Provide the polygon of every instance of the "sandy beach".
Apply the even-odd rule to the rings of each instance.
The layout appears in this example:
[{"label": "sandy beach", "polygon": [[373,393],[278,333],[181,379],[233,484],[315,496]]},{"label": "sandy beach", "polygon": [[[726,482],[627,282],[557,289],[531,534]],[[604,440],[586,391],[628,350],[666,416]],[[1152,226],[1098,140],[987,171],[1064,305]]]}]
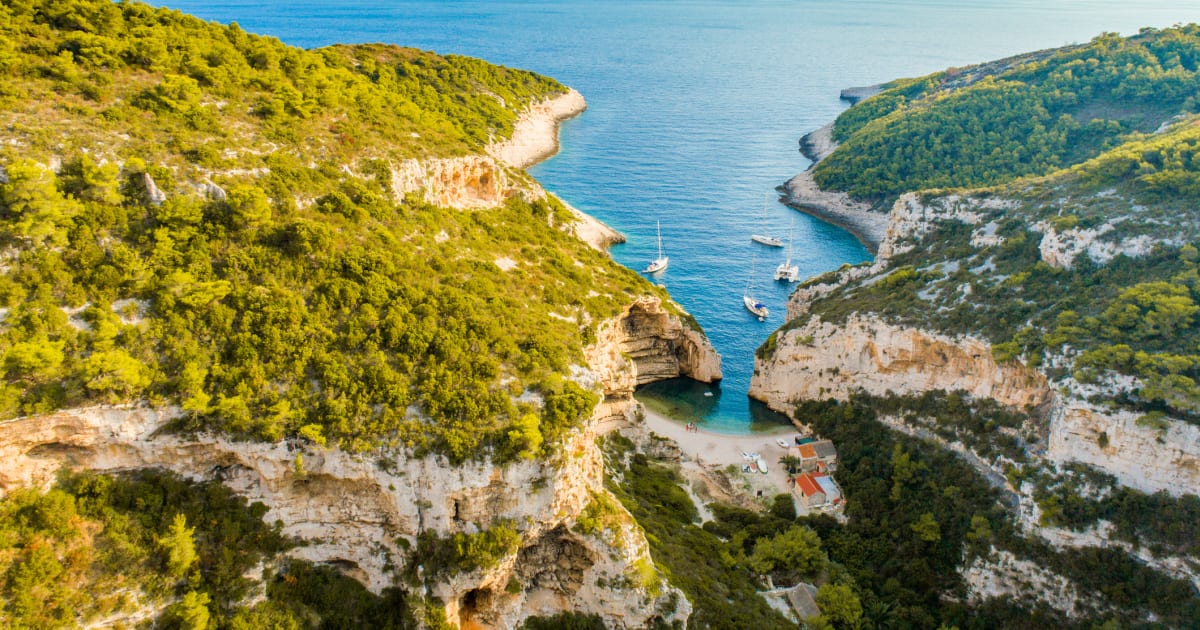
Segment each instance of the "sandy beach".
[{"label": "sandy beach", "polygon": [[[685,475],[690,466],[708,471],[725,469],[732,464],[738,472],[731,479],[741,492],[757,498],[758,491],[762,490],[763,499],[768,501],[776,494],[791,493],[791,486],[787,483],[788,473],[778,461],[787,453],[786,449],[778,445],[775,441],[782,439],[791,443],[797,432],[793,430],[778,433],[743,436],[728,435],[699,430],[689,432],[684,424],[645,409],[645,426],[655,434],[668,438],[676,443],[685,457],[683,463]],[[744,457],[742,453],[758,453],[767,464],[768,473],[742,473],[742,467],[751,462]],[[797,503],[798,513],[804,509]]]}]

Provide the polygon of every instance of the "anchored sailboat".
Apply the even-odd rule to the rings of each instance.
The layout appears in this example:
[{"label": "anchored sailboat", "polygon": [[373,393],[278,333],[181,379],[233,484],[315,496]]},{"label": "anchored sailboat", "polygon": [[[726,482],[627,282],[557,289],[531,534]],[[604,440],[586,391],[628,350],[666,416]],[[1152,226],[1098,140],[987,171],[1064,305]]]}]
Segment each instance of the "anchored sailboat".
[{"label": "anchored sailboat", "polygon": [[[783,243],[778,237],[762,234],[753,234],[751,237],[752,241],[765,245],[773,247],[782,247]],[[765,228],[766,220],[767,204],[769,196],[769,192],[764,194],[764,200],[762,218],[763,227]]]},{"label": "anchored sailboat", "polygon": [[792,225],[790,222],[788,237],[788,252],[786,261],[782,263],[777,267],[773,278],[778,281],[795,282],[799,279],[799,267],[791,262],[793,237],[792,236]]},{"label": "anchored sailboat", "polygon": [[751,270],[746,289],[743,296],[743,304],[748,311],[757,317],[759,321],[764,321],[768,315],[769,311],[765,304],[758,301],[753,295],[756,256],[752,256]]},{"label": "anchored sailboat", "polygon": [[658,237],[658,257],[649,264],[644,273],[656,273],[665,270],[669,263],[669,257],[663,254],[661,234],[661,223],[656,221]]}]

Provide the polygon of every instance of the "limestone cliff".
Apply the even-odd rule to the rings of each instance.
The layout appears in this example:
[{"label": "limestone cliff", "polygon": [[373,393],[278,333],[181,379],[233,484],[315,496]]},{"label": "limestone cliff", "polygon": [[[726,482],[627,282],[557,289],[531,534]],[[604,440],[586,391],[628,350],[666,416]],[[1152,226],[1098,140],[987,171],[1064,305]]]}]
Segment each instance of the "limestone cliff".
[{"label": "limestone cliff", "polygon": [[402,161],[391,169],[391,188],[398,197],[417,193],[427,202],[437,206],[464,209],[479,209],[499,206],[510,196],[521,194],[533,199],[539,199],[547,195],[541,186],[513,169],[522,169],[554,154],[558,149],[558,126],[562,121],[582,113],[586,108],[586,102],[578,91],[571,89],[565,93],[532,104],[519,114],[510,138],[487,145],[484,154],[461,157]]},{"label": "limestone cliff", "polygon": [[622,315],[599,326],[595,343],[587,348],[585,354],[589,365],[596,366],[596,377],[609,398],[627,398],[637,386],[660,380],[684,376],[703,382],[713,382],[721,379],[720,358],[702,333],[683,322],[679,316],[671,315],[657,298],[642,298],[630,305]]},{"label": "limestone cliff", "polygon": [[1046,458],[1057,462],[1076,461],[1085,463],[1115,475],[1123,484],[1150,493],[1163,490],[1175,496],[1200,491],[1200,427],[1179,421],[1169,422],[1163,430],[1138,425],[1138,414],[1114,410],[1106,410],[1077,399],[1061,399],[1053,411],[1049,424],[1050,429]]},{"label": "limestone cliff", "polygon": [[[427,593],[444,600],[450,620],[499,628],[513,628],[527,616],[569,610],[600,614],[612,628],[642,628],[653,616],[685,620],[691,608],[675,589],[627,581],[632,566],[649,561],[646,540],[628,515],[611,530],[588,536],[573,530],[575,520],[596,494],[603,493],[603,462],[594,441],[599,422],[631,414],[634,385],[681,374],[709,381],[720,377],[719,359],[705,338],[666,312],[657,298],[636,301],[618,318],[601,324],[597,342],[588,349],[588,366],[579,375],[609,396],[584,428],[570,436],[555,459],[497,466],[485,461],[453,466],[440,456],[415,457],[405,451],[387,450],[358,454],[297,443],[242,443],[216,435],[183,436],[163,430],[180,410],[137,407],[96,407],[18,419],[0,424],[0,490],[51,483],[59,466],[111,472],[150,467],[167,469],[192,479],[219,479],[244,497],[268,505],[267,521],[283,521],[284,533],[307,542],[290,553],[313,562],[334,563],[375,591],[397,583],[419,533],[475,532],[502,521],[515,524],[522,538],[518,550],[491,570],[426,580]],[[304,463],[302,472],[293,464],[298,453]],[[515,594],[506,587],[514,582],[522,587]],[[672,610],[667,600],[681,602]]]},{"label": "limestone cliff", "polygon": [[978,398],[991,398],[1013,407],[1038,407],[1049,401],[1051,394],[1044,376],[1014,361],[997,364],[987,343],[970,337],[957,339],[914,328],[890,325],[870,316],[852,315],[843,325],[832,325],[814,317],[803,326],[777,333],[775,352],[757,362],[750,395],[778,411],[787,413],[793,401],[832,398],[846,401],[850,394],[860,389],[877,396],[891,392],[901,395],[939,389],[948,391],[963,390]]},{"label": "limestone cliff", "polygon": [[[217,434],[175,434],[168,425],[182,413],[178,408],[115,406],[72,409],[0,423],[0,496],[16,487],[50,485],[60,467],[115,472],[151,467],[169,470],[194,480],[218,479],[244,497],[268,506],[267,522],[282,521],[284,533],[305,542],[288,553],[315,562],[332,564],[377,592],[394,584],[421,596],[439,598],[455,626],[516,628],[525,617],[568,611],[599,614],[613,628],[644,628],[653,619],[686,622],[691,605],[655,571],[649,579],[644,567],[653,566],[643,532],[623,509],[605,531],[583,533],[575,524],[581,513],[604,489],[602,460],[594,439],[608,420],[624,420],[633,413],[632,388],[655,379],[684,375],[710,381],[720,378],[720,360],[705,338],[653,297],[636,300],[618,318],[598,324],[597,342],[585,350],[586,365],[575,368],[576,380],[606,396],[583,426],[564,438],[553,457],[498,466],[486,460],[453,465],[443,457],[392,448],[356,453],[299,442],[273,443],[238,442]],[[523,137],[582,109],[583,99],[574,93],[529,108],[517,123],[514,138],[485,155],[406,161],[392,165],[391,191],[398,196],[416,193],[432,204],[466,210],[496,207],[515,194],[537,200],[549,194],[517,167],[548,154],[544,140]],[[454,574],[431,574],[412,566],[418,534],[476,533],[501,523],[515,529],[521,538],[515,550],[490,569]],[[578,212],[576,224],[562,226],[599,249],[621,236]]]},{"label": "limestone cliff", "polygon": [[[972,244],[980,247],[995,239],[994,224],[983,221],[988,212],[1005,212],[1014,205],[1010,199],[948,195],[924,201],[912,193],[899,198],[890,212],[887,232],[874,263],[841,270],[829,281],[802,286],[789,299],[788,316],[793,322],[775,335],[773,348],[757,359],[749,395],[786,414],[797,399],[845,398],[859,387],[878,396],[889,391],[902,395],[938,389],[963,390],[978,398],[992,398],[1010,407],[1054,410],[1045,417],[1049,439],[1043,456],[1051,463],[1083,461],[1117,477],[1120,483],[1149,492],[1164,490],[1177,495],[1200,489],[1200,442],[1195,437],[1197,429],[1181,420],[1166,418],[1166,430],[1138,426],[1134,414],[1099,408],[1086,399],[1100,391],[1078,384],[1069,373],[1053,384],[1044,374],[1015,360],[996,362],[989,341],[967,336],[948,336],[917,326],[889,323],[869,314],[853,315],[837,326],[809,316],[811,305],[842,286],[869,283],[889,272],[891,258],[908,251],[939,222],[952,221],[973,225]],[[1134,244],[1118,245],[1126,252],[1136,251]],[[1050,232],[1053,227],[1043,223],[1032,227]]]},{"label": "limestone cliff", "polygon": [[391,175],[391,186],[395,194],[400,197],[412,193],[418,194],[428,203],[442,207],[465,209],[477,209],[495,207],[504,203],[505,199],[531,188],[517,186],[506,169],[493,158],[486,156],[468,156],[466,157],[419,160],[415,159],[406,160],[393,167]]},{"label": "limestone cliff", "polygon": [[586,103],[582,95],[574,89],[570,89],[564,94],[532,104],[520,114],[511,137],[504,141],[492,144],[488,149],[488,154],[516,168],[525,168],[554,154],[559,150],[559,127],[561,122],[578,115],[586,110]]},{"label": "limestone cliff", "polygon": [[[870,285],[892,272],[892,258],[904,254],[941,222],[952,221],[969,225],[971,246],[980,248],[1004,244],[989,213],[1006,213],[1014,207],[1012,200],[951,195],[925,200],[908,193],[895,202],[874,263],[844,269],[798,289],[788,302],[789,323],[770,339],[757,358],[749,395],[788,415],[800,399],[845,399],[859,389],[875,396],[917,394],[931,390],[964,391],[974,398],[990,398],[1012,408],[1031,410],[1041,438],[1028,455],[1052,467],[1079,461],[1114,476],[1120,484],[1149,493],[1164,491],[1172,495],[1195,494],[1200,486],[1200,427],[1168,417],[1153,427],[1138,423],[1139,415],[1094,401],[1136,391],[1141,385],[1136,378],[1111,375],[1095,384],[1080,384],[1070,371],[1061,369],[1070,359],[1053,354],[1037,370],[1015,359],[998,362],[988,339],[939,333],[934,319],[927,326],[890,322],[873,313],[853,313],[836,323],[822,320],[815,306],[844,287]],[[971,601],[1004,594],[1026,598],[1030,593],[1061,610],[1072,611],[1089,597],[1076,585],[1004,552],[975,560],[963,570]],[[1018,521],[1025,532],[1060,549],[1075,547],[1120,547],[1146,564],[1169,575],[1200,584],[1200,574],[1190,559],[1172,556],[1159,557],[1112,537],[1111,526],[1083,534],[1044,525],[1039,521],[1030,483],[1012,489],[1021,505]],[[1138,255],[1151,249],[1146,237],[1105,242],[1093,237],[1096,230],[1058,230],[1044,221],[1030,227],[1045,234],[1039,248],[1044,263],[1066,269],[1078,255],[1100,263],[1117,254]],[[959,443],[951,446],[989,477],[1004,485],[1005,460],[980,457]],[[1052,584],[1057,594],[1043,594]]]}]

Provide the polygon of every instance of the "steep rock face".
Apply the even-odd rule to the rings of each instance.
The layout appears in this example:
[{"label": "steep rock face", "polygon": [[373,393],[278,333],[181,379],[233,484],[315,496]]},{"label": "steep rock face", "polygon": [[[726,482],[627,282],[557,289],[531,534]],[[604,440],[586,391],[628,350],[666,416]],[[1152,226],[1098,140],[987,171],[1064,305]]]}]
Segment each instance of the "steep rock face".
[{"label": "steep rock face", "polygon": [[1080,401],[1057,405],[1052,415],[1046,457],[1057,462],[1077,461],[1089,464],[1116,476],[1122,484],[1150,493],[1165,490],[1175,496],[1196,492],[1200,487],[1200,427],[1179,421],[1170,422],[1164,431],[1137,425],[1137,414],[1118,411],[1103,411]]},{"label": "steep rock face", "polygon": [[796,400],[830,398],[846,400],[852,392],[862,389],[875,396],[891,392],[901,395],[938,389],[967,391],[976,398],[993,398],[1004,404],[1017,407],[1040,406],[1048,401],[1051,394],[1042,375],[1015,362],[995,363],[987,343],[971,338],[952,338],[915,329],[890,325],[872,317],[850,316],[844,325],[838,326],[813,318],[804,326],[777,334],[775,351],[772,355],[757,361],[749,395],[786,414]]},{"label": "steep rock face", "polygon": [[[192,479],[218,479],[243,496],[269,506],[266,521],[282,520],[285,534],[307,541],[290,554],[313,562],[334,563],[376,592],[398,581],[389,565],[405,566],[408,556],[398,540],[415,547],[417,533],[430,530],[442,537],[457,532],[473,533],[502,521],[514,523],[522,535],[518,551],[495,568],[426,582],[430,593],[446,601],[449,618],[462,623],[472,620],[503,628],[516,626],[525,616],[571,610],[600,613],[612,627],[642,627],[671,590],[652,596],[644,588],[628,587],[620,579],[635,563],[648,561],[648,549],[637,527],[628,527],[619,546],[603,539],[572,534],[569,528],[595,492],[602,492],[602,462],[590,428],[576,434],[564,448],[560,462],[522,462],[503,467],[477,462],[453,467],[440,457],[411,458],[395,451],[356,455],[337,450],[304,449],[297,445],[236,442],[217,436],[182,437],[160,431],[178,411],[137,408],[89,408],[0,423],[0,487],[6,491],[25,485],[50,485],[59,466],[113,472],[150,467],[170,470]],[[506,593],[505,588],[514,578],[525,590],[517,594]],[[293,462],[300,453],[304,470],[298,471]],[[686,618],[686,607],[675,612]],[[554,552],[568,548],[566,557]]]},{"label": "steep rock face", "polygon": [[508,173],[495,159],[485,156],[465,156],[467,157],[421,160],[412,159],[401,162],[393,168],[391,185],[395,194],[401,197],[410,193],[418,193],[428,203],[444,207],[463,209],[477,209],[495,207],[503,204],[505,200],[523,190],[514,186]]},{"label": "steep rock face", "polygon": [[[1091,393],[1068,377],[1051,387],[1042,373],[1015,362],[995,363],[988,341],[966,337],[949,337],[916,327],[887,324],[867,314],[852,315],[840,327],[811,317],[804,325],[777,333],[773,350],[757,360],[749,395],[786,414],[799,399],[847,398],[849,393],[860,387],[873,394],[912,394],[934,389],[963,390],[978,398],[991,398],[1018,409],[1030,406],[1049,409],[1048,427],[1049,441],[1043,457],[1055,463],[1082,461],[1114,476],[1124,485],[1150,492],[1165,490],[1177,496],[1200,488],[1200,429],[1181,420],[1166,418],[1166,431],[1137,426],[1135,414],[1098,408],[1086,401]],[[874,263],[840,270],[830,282],[798,287],[788,302],[789,321],[809,316],[810,305],[837,288],[887,272],[890,257],[908,250],[911,240],[929,232],[937,221],[954,220],[978,226],[972,233],[973,243],[997,240],[995,223],[982,224],[981,209],[1006,209],[1012,202],[1005,199],[950,195],[925,203],[917,195],[905,194],[892,206],[887,232]],[[1067,247],[1050,225],[1040,224],[1032,227],[1046,234],[1052,244],[1042,243],[1042,254],[1048,263],[1069,267],[1074,256],[1082,253],[1103,261],[1117,252],[1135,255],[1145,249],[1142,238],[1110,244],[1088,237]]]},{"label": "steep rock face", "polygon": [[666,311],[658,298],[643,298],[631,304],[619,317],[599,325],[595,343],[584,350],[587,361],[608,397],[627,397],[638,385],[684,375],[702,382],[713,382],[721,379],[720,357],[702,334]]},{"label": "steep rock face", "polygon": [[556,153],[558,149],[558,127],[560,122],[584,112],[587,103],[578,91],[571,89],[566,93],[531,105],[519,115],[510,138],[487,146],[485,155],[423,160],[411,159],[392,167],[391,186],[398,198],[410,193],[419,194],[427,202],[435,205],[460,209],[479,209],[500,206],[510,197],[521,194],[535,200],[545,196],[545,192],[537,183],[510,175],[509,168],[525,168]]},{"label": "steep rock face", "polygon": [[975,557],[962,570],[967,589],[967,600],[973,603],[981,603],[987,599],[1007,596],[1015,598],[1019,601],[1036,601],[1048,605],[1052,608],[1074,615],[1083,603],[1089,603],[1086,592],[1075,583],[1032,562],[1019,559],[1010,552],[992,548],[987,557]]},{"label": "steep rock face", "polygon": [[[499,628],[516,627],[526,616],[572,610],[601,614],[612,628],[639,628],[655,615],[683,620],[691,610],[674,588],[630,582],[631,567],[650,562],[645,538],[629,516],[617,530],[586,537],[570,529],[596,493],[604,493],[602,458],[595,444],[596,428],[607,421],[629,422],[632,387],[656,377],[690,375],[711,380],[720,377],[719,358],[702,335],[684,325],[654,298],[635,301],[620,318],[602,324],[598,343],[589,348],[589,368],[580,375],[607,393],[622,395],[598,406],[588,424],[569,439],[556,461],[520,462],[501,467],[482,461],[453,466],[440,456],[412,457],[404,452],[383,450],[361,455],[291,443],[241,443],[216,435],[182,436],[161,430],[180,413],[177,408],[103,407],[72,410],[0,423],[0,490],[51,483],[59,467],[113,472],[152,467],[170,470],[192,479],[219,479],[241,495],[269,506],[266,521],[282,520],[285,534],[308,541],[291,552],[297,558],[337,564],[376,592],[397,582],[393,567],[407,565],[409,549],[423,530],[444,536],[457,532],[474,533],[500,522],[513,523],[522,536],[518,550],[494,568],[425,582],[429,592],[446,602],[448,617],[457,623],[476,622]],[[506,590],[513,581],[523,587],[518,594]],[[683,602],[672,611],[667,601]],[[302,471],[294,464],[300,454]]]}]

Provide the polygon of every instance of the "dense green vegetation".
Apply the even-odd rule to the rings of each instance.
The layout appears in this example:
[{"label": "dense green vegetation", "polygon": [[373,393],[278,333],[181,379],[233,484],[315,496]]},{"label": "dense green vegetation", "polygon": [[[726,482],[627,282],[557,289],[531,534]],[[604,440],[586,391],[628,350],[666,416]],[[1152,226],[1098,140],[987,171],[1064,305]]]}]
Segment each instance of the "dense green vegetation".
[{"label": "dense green vegetation", "polygon": [[1028,460],[1026,443],[1037,439],[1037,435],[1030,435],[1031,424],[1029,414],[1007,408],[991,399],[973,399],[965,392],[950,392],[931,390],[917,395],[877,397],[862,395],[857,399],[863,404],[869,404],[880,416],[895,416],[916,429],[925,431],[948,442],[959,442],[984,459],[991,460],[1002,457],[1011,462],[1024,462]]},{"label": "dense green vegetation", "polygon": [[[857,398],[848,403],[808,402],[799,404],[795,412],[821,434],[837,442],[840,460],[838,478],[850,498],[847,507],[848,524],[841,526],[824,515],[806,520],[818,532],[831,560],[844,566],[859,587],[865,622],[874,627],[935,627],[941,624],[964,628],[1092,627],[1103,622],[1115,622],[1121,627],[1154,627],[1145,618],[1151,612],[1168,626],[1190,627],[1200,614],[1200,596],[1189,582],[1164,577],[1117,549],[1087,549],[1058,552],[1043,543],[1021,537],[998,495],[968,464],[935,445],[879,429],[874,400]],[[994,600],[970,607],[945,598],[961,598],[963,586],[957,568],[973,555],[991,553],[992,548],[1006,550],[1068,577],[1098,598],[1095,607],[1088,607],[1079,618],[1069,620],[1060,612],[1024,601]],[[1157,526],[1139,525],[1143,532]]]},{"label": "dense green vegetation", "polygon": [[82,150],[120,162],[135,156],[154,163],[166,163],[184,173],[269,166],[276,151],[326,163],[355,163],[364,158],[387,159],[475,152],[493,137],[509,137],[517,113],[528,102],[566,89],[552,79],[467,58],[378,45],[303,50],[241,30],[139,3],[102,0],[29,1],[0,2],[0,68],[7,77],[0,89],[1,118],[23,155],[44,161],[52,153],[68,157]]},{"label": "dense green vegetation", "polygon": [[[6,383],[0,391],[4,415],[35,413],[94,400],[122,401],[147,397],[177,401],[191,414],[183,429],[217,429],[270,441],[297,434],[321,443],[327,438],[357,450],[388,442],[445,452],[457,461],[488,449],[501,458],[537,455],[590,410],[595,397],[556,375],[579,361],[588,326],[548,316],[553,311],[581,318],[613,316],[634,291],[649,290],[637,277],[550,224],[562,222],[563,211],[551,202],[512,199],[506,207],[484,213],[447,212],[415,201],[393,206],[378,182],[348,179],[306,211],[268,202],[256,188],[246,189],[268,216],[247,225],[237,203],[174,197],[161,206],[143,205],[134,191],[115,192],[117,202],[81,201],[62,192],[88,185],[18,161],[0,191],[0,205],[7,214],[24,216],[61,203],[73,211],[53,233],[67,248],[36,247],[13,221],[0,225],[0,236],[14,247],[8,271],[0,280],[0,299],[10,311],[2,330]],[[501,273],[494,260],[520,252],[521,268]],[[527,388],[541,393],[541,409],[512,400]]]},{"label": "dense green vegetation", "polygon": [[[699,525],[696,507],[687,493],[680,487],[681,477],[668,466],[632,451],[632,443],[615,433],[606,438],[605,448],[608,485],[643,528],[650,543],[652,556],[671,584],[681,589],[693,606],[688,628],[740,629],[747,628],[795,628],[755,593],[766,586],[762,576],[770,575],[777,586],[793,585],[801,580],[828,585],[826,595],[851,611],[858,603],[856,595],[843,590],[852,587],[854,581],[839,567],[831,565],[814,531],[795,524],[795,509],[789,496],[778,497],[770,510],[762,514],[716,504],[712,506],[716,520]],[[832,614],[809,620],[815,628],[844,621]],[[835,604],[832,610],[843,610]]]},{"label": "dense green vegetation", "polygon": [[[612,316],[636,294],[663,293],[563,231],[573,218],[554,198],[526,202],[519,194],[495,210],[471,212],[432,207],[413,195],[398,201],[389,170],[403,157],[478,152],[491,137],[509,134],[516,110],[563,87],[551,80],[469,59],[380,46],[340,47],[310,51],[135,2],[77,1],[0,4],[0,61],[11,78],[0,91],[9,138],[0,151],[0,242],[6,249],[0,296],[6,315],[0,327],[0,419],[93,402],[179,403],[187,413],[178,430],[216,430],[265,441],[291,437],[358,450],[391,445],[447,454],[455,462],[486,455],[502,461],[545,455],[591,409],[596,398],[566,378],[598,320]],[[62,160],[56,173],[29,158]]]},{"label": "dense green vegetation", "polygon": [[821,187],[848,192],[857,197],[886,202],[902,192],[934,188],[972,188],[1003,183],[1022,176],[1047,174],[1095,156],[1125,140],[1153,131],[1176,115],[1200,110],[1200,27],[1192,25],[1162,30],[1147,29],[1130,39],[1107,33],[1084,45],[1012,60],[983,72],[950,70],[919,79],[894,82],[882,93],[850,109],[837,120],[834,135],[843,145],[817,166],[814,175]]},{"label": "dense green vegetation", "polygon": [[516,552],[521,536],[510,523],[495,523],[485,530],[472,534],[457,532],[447,537],[440,537],[428,529],[418,536],[416,551],[408,565],[415,577],[416,566],[421,566],[427,576],[436,578],[450,576],[479,569],[492,569],[502,559]]},{"label": "dense green vegetation", "polygon": [[[143,610],[158,611],[155,628],[251,630],[262,628],[409,628],[429,614],[423,603],[394,590],[375,597],[357,582],[328,567],[317,567],[297,560],[281,562],[279,553],[295,545],[261,520],[267,509],[260,503],[249,505],[218,482],[193,484],[166,473],[145,471],[122,477],[87,474],[65,476],[51,491],[17,490],[0,504],[0,627],[19,629],[70,628]],[[262,561],[266,566],[266,600],[248,609],[242,603],[253,595],[256,580],[245,577]]]},{"label": "dense green vegetation", "polygon": [[606,626],[598,615],[582,615],[574,613],[561,613],[550,617],[532,617],[526,620],[520,630],[606,630]]}]

